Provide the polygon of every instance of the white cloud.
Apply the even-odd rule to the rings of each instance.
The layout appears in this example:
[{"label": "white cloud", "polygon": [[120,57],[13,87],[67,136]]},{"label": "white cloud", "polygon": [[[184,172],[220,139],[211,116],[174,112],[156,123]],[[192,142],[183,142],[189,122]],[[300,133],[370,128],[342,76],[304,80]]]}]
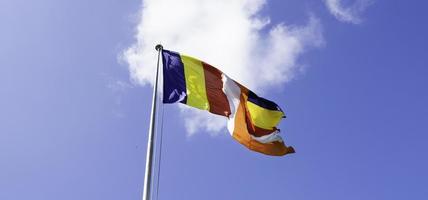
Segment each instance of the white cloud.
[{"label": "white cloud", "polygon": [[117,80],[112,77],[105,75],[102,76],[107,80],[107,83],[106,88],[110,90],[113,97],[114,102],[115,106],[113,107],[111,111],[114,116],[118,118],[124,118],[125,116],[121,108],[124,94],[130,89],[134,87],[132,84],[121,80]]},{"label": "white cloud", "polygon": [[107,88],[114,92],[122,92],[130,88],[134,88],[133,87],[131,84],[124,81],[118,80],[110,80],[108,84],[107,83]]},{"label": "white cloud", "polygon": [[335,16],[339,21],[351,23],[355,24],[359,24],[363,21],[362,20],[360,15],[367,7],[373,3],[373,0],[355,0],[352,5],[344,6],[343,0],[324,0],[325,3],[327,7],[331,14]]},{"label": "white cloud", "polygon": [[227,119],[224,117],[216,115],[214,115],[208,112],[200,110],[194,109],[190,109],[184,105],[180,104],[181,115],[185,116],[184,117],[185,127],[187,131],[187,135],[190,136],[200,132],[200,130],[204,130],[214,136],[215,135],[219,134],[223,128],[226,128]]},{"label": "white cloud", "polygon": [[[136,82],[143,85],[152,83],[155,70],[157,53],[153,47],[158,43],[163,44],[165,49],[169,49],[201,59],[218,68],[239,82],[258,92],[270,87],[279,86],[291,80],[302,69],[298,59],[308,48],[317,47],[323,44],[322,28],[318,19],[313,16],[309,17],[307,24],[299,26],[294,26],[283,24],[271,24],[269,16],[261,16],[260,12],[266,1],[262,0],[176,0],[143,0],[140,22],[137,27],[136,43],[126,50],[123,55],[124,60],[128,63],[132,79]],[[185,120],[185,125],[189,134],[193,134],[202,128],[211,132],[219,132],[226,124],[223,118],[210,115],[205,112],[192,109],[182,109]]]}]

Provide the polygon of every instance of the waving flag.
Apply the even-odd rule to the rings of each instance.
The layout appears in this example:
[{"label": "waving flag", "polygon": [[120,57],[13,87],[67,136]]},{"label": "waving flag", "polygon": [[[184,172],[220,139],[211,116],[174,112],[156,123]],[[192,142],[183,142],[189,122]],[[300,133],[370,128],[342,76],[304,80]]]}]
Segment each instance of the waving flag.
[{"label": "waving flag", "polygon": [[188,56],[182,55],[172,51],[162,50],[163,72],[163,103],[174,103],[179,102],[189,106],[208,111],[215,114],[224,116],[228,118],[228,129],[233,138],[246,147],[254,151],[269,155],[280,156],[290,153],[294,153],[294,148],[286,146],[279,134],[280,130],[276,128],[279,123],[285,116],[281,108],[273,102],[258,96],[248,89],[230,78],[219,70],[204,62]]}]

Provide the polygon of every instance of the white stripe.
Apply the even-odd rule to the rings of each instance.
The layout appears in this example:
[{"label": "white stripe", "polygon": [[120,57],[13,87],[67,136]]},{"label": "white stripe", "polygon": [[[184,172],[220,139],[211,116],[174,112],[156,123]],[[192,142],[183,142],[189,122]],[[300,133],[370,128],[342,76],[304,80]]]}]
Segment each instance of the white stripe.
[{"label": "white stripe", "polygon": [[222,75],[223,87],[223,91],[225,94],[229,103],[231,113],[228,119],[228,123],[227,126],[230,133],[233,136],[235,121],[235,117],[240,101],[241,90],[239,86],[235,83],[236,82],[227,76],[228,75],[223,74]]},{"label": "white stripe", "polygon": [[253,139],[256,140],[261,143],[269,143],[277,141],[279,142],[283,142],[283,141],[280,135],[279,134],[279,130],[277,130],[272,133],[271,134],[259,137],[256,137],[250,134]]}]

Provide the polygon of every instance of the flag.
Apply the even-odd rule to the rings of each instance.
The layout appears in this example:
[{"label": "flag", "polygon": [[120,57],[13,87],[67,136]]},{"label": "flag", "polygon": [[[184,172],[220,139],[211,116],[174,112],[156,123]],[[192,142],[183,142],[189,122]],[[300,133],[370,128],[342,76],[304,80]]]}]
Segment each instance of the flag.
[{"label": "flag", "polygon": [[227,127],[233,138],[246,147],[254,151],[269,155],[280,156],[294,152],[293,147],[287,147],[279,134],[281,132],[276,127],[285,115],[281,108],[276,103],[258,96],[247,88],[232,79],[214,67],[200,60],[168,50],[162,50],[163,72],[163,103],[174,103],[178,102],[219,115],[227,117],[228,121]]}]

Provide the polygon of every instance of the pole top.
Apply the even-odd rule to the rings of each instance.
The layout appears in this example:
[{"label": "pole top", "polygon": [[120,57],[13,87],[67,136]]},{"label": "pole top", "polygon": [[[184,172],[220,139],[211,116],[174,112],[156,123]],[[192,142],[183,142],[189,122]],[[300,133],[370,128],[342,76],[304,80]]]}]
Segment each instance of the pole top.
[{"label": "pole top", "polygon": [[163,49],[163,46],[161,44],[157,44],[155,47],[156,50],[159,51]]}]

